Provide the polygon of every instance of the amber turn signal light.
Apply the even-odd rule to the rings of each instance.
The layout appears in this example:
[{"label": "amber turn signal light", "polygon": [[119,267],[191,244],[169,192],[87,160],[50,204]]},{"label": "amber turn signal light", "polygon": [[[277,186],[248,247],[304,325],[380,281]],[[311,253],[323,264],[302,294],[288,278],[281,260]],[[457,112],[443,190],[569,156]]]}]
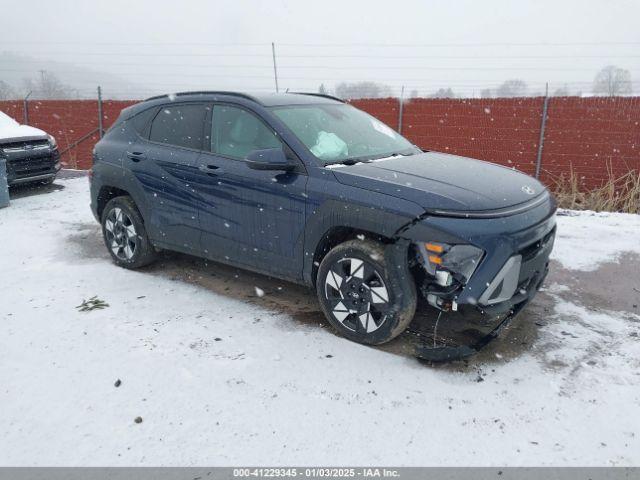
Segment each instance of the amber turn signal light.
[{"label": "amber turn signal light", "polygon": [[441,265],[442,263],[442,259],[439,257],[435,255],[431,255],[428,257],[430,262],[434,264]]},{"label": "amber turn signal light", "polygon": [[428,251],[436,253],[442,253],[444,250],[443,246],[441,245],[430,243],[426,243],[425,246]]}]

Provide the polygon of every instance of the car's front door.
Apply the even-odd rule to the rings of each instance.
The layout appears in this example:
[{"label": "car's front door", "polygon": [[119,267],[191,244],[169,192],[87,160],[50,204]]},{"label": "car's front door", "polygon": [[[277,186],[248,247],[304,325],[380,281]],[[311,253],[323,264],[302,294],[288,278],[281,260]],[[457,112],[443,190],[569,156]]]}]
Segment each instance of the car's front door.
[{"label": "car's front door", "polygon": [[303,243],[304,233],[307,177],[301,163],[299,169],[290,172],[251,170],[244,161],[249,152],[270,148],[282,148],[293,158],[293,153],[283,144],[271,128],[253,113],[241,107],[222,104],[216,104],[209,119],[205,132],[205,152],[199,157],[198,164],[203,179],[197,183],[200,197],[201,244],[206,256],[287,277],[300,278],[302,273]]},{"label": "car's front door", "polygon": [[190,184],[197,169],[197,162],[202,149],[204,126],[208,105],[203,103],[167,104],[159,110],[145,133],[148,141],[139,140],[127,155],[133,172],[145,191],[151,214],[148,220],[150,233],[156,242],[187,252],[200,253],[200,228],[198,216],[198,200]]}]

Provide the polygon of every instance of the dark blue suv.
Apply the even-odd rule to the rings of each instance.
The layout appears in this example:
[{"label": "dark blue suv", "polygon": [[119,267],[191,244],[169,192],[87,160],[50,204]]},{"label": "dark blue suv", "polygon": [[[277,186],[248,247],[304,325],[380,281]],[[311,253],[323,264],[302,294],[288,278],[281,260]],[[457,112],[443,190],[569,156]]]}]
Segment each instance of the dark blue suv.
[{"label": "dark blue suv", "polygon": [[116,264],[130,269],[150,264],[160,249],[179,251],[312,286],[329,321],[343,335],[360,343],[377,344],[389,341],[408,327],[419,303],[439,316],[441,312],[456,312],[460,318],[481,318],[476,323],[491,332],[513,317],[534,296],[545,277],[555,232],[555,202],[547,190],[536,180],[517,171],[481,161],[440,153],[424,152],[378,120],[340,100],[317,94],[274,94],[253,96],[230,92],[195,92],[155,97],[125,109],[95,149],[91,185],[91,204],[95,217],[101,222],[105,243]]}]

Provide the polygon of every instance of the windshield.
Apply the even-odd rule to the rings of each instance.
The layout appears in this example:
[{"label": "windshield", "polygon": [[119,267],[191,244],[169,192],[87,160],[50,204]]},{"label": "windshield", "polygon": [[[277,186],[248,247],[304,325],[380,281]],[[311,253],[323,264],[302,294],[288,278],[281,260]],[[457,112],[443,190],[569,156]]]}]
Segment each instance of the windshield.
[{"label": "windshield", "polygon": [[354,161],[364,161],[396,155],[410,155],[421,152],[407,140],[383,123],[362,111],[346,104],[334,105],[315,104],[278,107],[272,108],[275,114],[306,146],[324,165]]}]

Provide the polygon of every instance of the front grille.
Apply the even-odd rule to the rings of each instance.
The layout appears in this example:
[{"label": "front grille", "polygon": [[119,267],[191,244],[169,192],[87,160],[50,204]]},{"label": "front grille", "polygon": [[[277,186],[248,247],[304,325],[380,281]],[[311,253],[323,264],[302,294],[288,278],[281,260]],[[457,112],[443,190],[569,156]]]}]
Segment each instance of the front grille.
[{"label": "front grille", "polygon": [[51,156],[34,159],[24,159],[17,161],[12,161],[8,163],[16,177],[31,176],[46,173],[52,169],[55,163]]},{"label": "front grille", "polygon": [[7,143],[0,145],[0,154],[7,160],[7,172],[9,181],[18,180],[56,172],[56,164],[60,157],[57,149],[52,150],[50,143],[46,140],[23,141]]},{"label": "front grille", "polygon": [[535,242],[525,247],[518,252],[522,257],[522,261],[525,262],[535,258],[538,253],[543,249],[544,249],[555,234],[556,229],[555,227],[542,238]]},{"label": "front grille", "polygon": [[35,140],[33,141],[25,141],[13,142],[7,143],[0,145],[0,149],[2,149],[5,154],[9,155],[17,153],[26,152],[36,150],[50,149],[50,146],[48,140]]},{"label": "front grille", "polygon": [[555,227],[539,240],[526,247],[519,252],[522,257],[522,263],[520,273],[518,280],[518,289],[529,290],[532,286],[532,282],[537,282],[541,275],[544,275],[548,267],[548,260],[555,237],[556,229]]}]

